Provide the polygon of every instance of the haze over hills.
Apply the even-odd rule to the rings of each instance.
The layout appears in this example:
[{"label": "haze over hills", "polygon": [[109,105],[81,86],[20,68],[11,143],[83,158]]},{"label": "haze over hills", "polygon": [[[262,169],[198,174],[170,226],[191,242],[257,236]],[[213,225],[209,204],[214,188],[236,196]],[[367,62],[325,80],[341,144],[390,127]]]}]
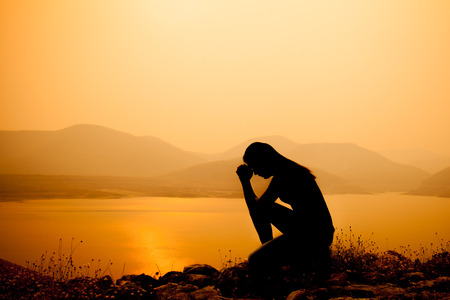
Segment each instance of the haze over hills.
[{"label": "haze over hills", "polygon": [[[168,185],[186,188],[193,188],[202,191],[208,190],[215,191],[232,192],[241,196],[241,186],[235,172],[238,165],[242,163],[242,159],[236,157],[235,159],[218,161],[206,163],[188,168],[183,170],[164,175],[157,178]],[[367,193],[367,191],[339,177],[322,170],[313,170],[318,182],[323,192],[328,194],[345,193]],[[252,176],[252,185],[257,195],[261,195],[265,190],[271,179],[265,180],[258,176]]]},{"label": "haze over hills", "polygon": [[61,175],[106,176],[155,176],[201,163],[205,161],[197,155],[177,148],[155,137],[138,137],[99,126],[89,125],[77,125],[61,130],[44,132],[38,131],[0,131],[0,173],[7,174],[38,174]]},{"label": "haze over hills", "polygon": [[[76,178],[74,185],[70,176],[60,179],[66,185],[72,185],[76,191],[121,189],[126,194],[133,191],[145,195],[168,195],[235,196],[241,194],[239,182],[235,173],[236,168],[242,161],[242,155],[246,147],[253,141],[261,141],[270,143],[283,155],[309,168],[314,172],[321,187],[325,193],[357,193],[399,191],[405,192],[417,188],[430,174],[418,168],[394,162],[377,153],[352,144],[321,143],[311,144],[299,144],[280,136],[272,136],[253,139],[231,148],[223,153],[213,155],[199,154],[185,151],[154,137],[140,137],[99,126],[89,125],[77,125],[57,131],[0,131],[0,174],[26,174],[96,176],[136,176],[133,180],[123,178],[109,179],[103,178],[89,179]],[[32,178],[33,192],[39,184],[39,180],[48,180],[42,185],[51,187],[48,178],[36,176]],[[257,190],[263,191],[268,182],[255,176],[254,182]],[[9,184],[13,181],[3,176],[3,184]],[[15,180],[26,180],[32,177],[16,176]]]},{"label": "haze over hills", "polygon": [[393,161],[404,164],[415,166],[424,170],[432,174],[436,173],[444,169],[445,167],[450,166],[450,156],[431,152],[418,149],[407,149],[403,150],[397,150],[385,151],[381,152],[382,155],[388,158]]},{"label": "haze over hills", "polygon": [[430,195],[442,197],[450,197],[450,167],[448,167],[435,174],[423,181],[422,185],[418,188],[411,191],[409,194],[422,195]]},{"label": "haze over hills", "polygon": [[415,187],[431,174],[416,167],[396,163],[389,160],[377,153],[349,143],[316,143],[301,145],[289,152],[287,156],[313,169],[316,168],[325,170],[365,189],[374,192],[399,191],[406,191]]},{"label": "haze over hills", "polygon": [[357,185],[360,192],[362,190],[375,192],[390,191],[405,191],[415,187],[422,182],[423,179],[427,178],[430,174],[416,167],[393,162],[377,153],[349,143],[330,143],[300,144],[289,140],[281,136],[269,136],[249,140],[230,149],[221,154],[214,155],[216,159],[229,159],[235,157],[242,157],[244,151],[247,146],[253,142],[257,141],[269,143],[279,152],[289,158],[315,171],[324,172],[328,174],[333,174],[335,178],[339,178],[345,182],[353,184],[352,191]]}]

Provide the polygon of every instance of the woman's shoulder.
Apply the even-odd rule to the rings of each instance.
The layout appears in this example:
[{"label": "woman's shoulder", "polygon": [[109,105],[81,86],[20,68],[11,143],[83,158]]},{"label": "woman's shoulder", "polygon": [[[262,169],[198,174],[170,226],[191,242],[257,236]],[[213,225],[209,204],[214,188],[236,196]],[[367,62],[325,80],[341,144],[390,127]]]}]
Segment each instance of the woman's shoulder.
[{"label": "woman's shoulder", "polygon": [[293,185],[297,187],[300,187],[313,186],[315,182],[315,177],[312,173],[303,171],[304,170],[291,170],[291,171],[283,173],[278,176],[274,176],[272,180],[273,184],[286,185]]},{"label": "woman's shoulder", "polygon": [[289,177],[295,177],[305,179],[309,178],[311,179],[315,179],[315,176],[310,169],[294,162],[289,163],[284,169],[284,176]]}]

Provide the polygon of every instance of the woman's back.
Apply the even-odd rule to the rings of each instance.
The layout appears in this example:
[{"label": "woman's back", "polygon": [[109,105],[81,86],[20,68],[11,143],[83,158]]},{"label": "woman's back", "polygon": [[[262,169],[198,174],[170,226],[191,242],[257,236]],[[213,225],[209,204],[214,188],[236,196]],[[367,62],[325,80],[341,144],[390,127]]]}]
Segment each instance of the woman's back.
[{"label": "woman's back", "polygon": [[305,231],[318,236],[328,236],[334,232],[331,216],[321,191],[316,182],[315,177],[308,169],[292,161],[288,160],[282,169],[283,171],[274,176],[272,182],[276,187],[280,200],[290,205],[294,211],[301,231]]}]

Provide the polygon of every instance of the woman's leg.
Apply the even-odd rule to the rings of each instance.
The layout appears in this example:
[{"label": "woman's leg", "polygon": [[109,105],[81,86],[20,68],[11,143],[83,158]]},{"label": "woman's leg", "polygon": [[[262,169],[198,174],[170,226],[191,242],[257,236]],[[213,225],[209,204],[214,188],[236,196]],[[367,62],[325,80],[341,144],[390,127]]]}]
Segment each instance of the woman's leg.
[{"label": "woman's leg", "polygon": [[287,252],[290,250],[289,241],[285,235],[282,235],[265,243],[255,251],[249,256],[249,263],[251,268],[263,271],[269,271],[279,267],[285,263],[289,263],[289,256]]},{"label": "woman's leg", "polygon": [[295,222],[295,213],[290,209],[284,206],[277,203],[273,203],[268,211],[269,221],[272,224],[281,232],[284,234],[291,232],[289,231],[295,230],[296,225]]},{"label": "woman's leg", "polygon": [[[270,237],[272,237],[271,223],[284,234],[274,239],[271,238],[263,243],[264,244],[249,256],[249,263],[254,268],[266,271],[278,267],[282,265],[291,263],[297,252],[299,241],[289,238],[289,233],[295,230],[295,217],[294,212],[290,209],[274,202],[272,205],[263,209],[261,208],[252,210],[256,213],[252,217],[255,227],[259,233],[257,225],[270,227]],[[258,220],[263,220],[262,222],[258,223]]]},{"label": "woman's leg", "polygon": [[324,237],[312,237],[300,232],[295,220],[295,215],[293,211],[286,207],[275,203],[269,209],[264,211],[264,215],[268,217],[264,224],[272,224],[284,234],[265,243],[249,256],[249,263],[251,268],[257,273],[263,274],[267,272],[275,274],[279,271],[281,266],[286,265],[296,266],[297,270],[315,272],[319,279],[322,278],[326,279],[330,274],[330,268],[331,264],[330,257],[330,252],[327,241],[323,242],[319,241]]},{"label": "woman's leg", "polygon": [[283,233],[287,233],[295,227],[294,218],[295,218],[294,213],[291,209],[277,203],[274,203],[269,206],[261,206],[255,201],[251,203],[246,202],[252,220],[261,242],[263,244],[273,239],[273,234],[271,224],[273,224],[277,229]]}]

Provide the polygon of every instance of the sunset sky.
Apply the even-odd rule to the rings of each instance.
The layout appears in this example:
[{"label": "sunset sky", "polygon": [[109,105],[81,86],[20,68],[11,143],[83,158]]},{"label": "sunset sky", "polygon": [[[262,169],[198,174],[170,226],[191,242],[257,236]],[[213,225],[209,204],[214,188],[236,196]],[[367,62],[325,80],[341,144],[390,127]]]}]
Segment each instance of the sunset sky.
[{"label": "sunset sky", "polygon": [[349,1],[272,1],[230,0],[224,1],[76,0],[0,0],[0,130],[57,130],[76,124],[96,124],[137,135],[156,136],[183,149],[208,153],[223,151],[236,144],[258,136],[281,135],[300,143],[323,142],[351,142],[373,150],[417,148],[450,155],[450,1],[383,0]]}]

